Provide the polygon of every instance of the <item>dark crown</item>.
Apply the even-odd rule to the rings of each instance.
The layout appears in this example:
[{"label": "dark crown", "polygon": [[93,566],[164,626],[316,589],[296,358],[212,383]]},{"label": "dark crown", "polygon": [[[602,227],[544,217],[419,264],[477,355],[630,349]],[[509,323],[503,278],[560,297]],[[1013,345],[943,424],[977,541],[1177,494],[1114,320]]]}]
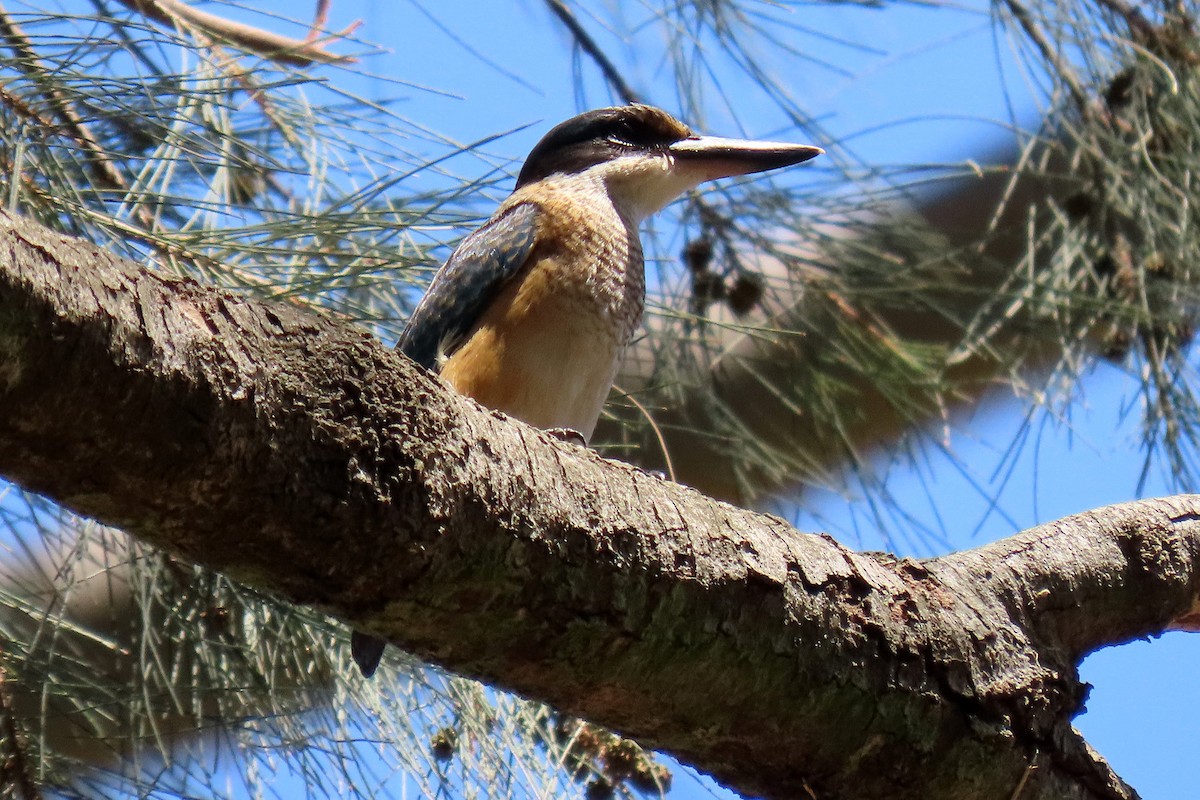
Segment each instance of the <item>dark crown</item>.
[{"label": "dark crown", "polygon": [[516,189],[554,174],[567,174],[581,171],[625,153],[662,149],[692,135],[692,131],[665,111],[651,106],[635,104],[589,111],[560,123],[548,132],[530,152],[519,175]]}]

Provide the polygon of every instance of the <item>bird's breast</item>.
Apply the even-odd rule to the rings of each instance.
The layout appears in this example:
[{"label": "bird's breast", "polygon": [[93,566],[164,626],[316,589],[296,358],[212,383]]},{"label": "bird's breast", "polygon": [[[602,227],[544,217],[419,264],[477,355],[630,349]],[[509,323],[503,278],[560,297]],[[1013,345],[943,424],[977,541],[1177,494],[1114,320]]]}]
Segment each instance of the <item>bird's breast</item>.
[{"label": "bird's breast", "polygon": [[441,375],[459,392],[539,428],[571,428],[590,438],[613,381],[624,349],[640,323],[644,301],[644,282],[641,247],[635,230],[610,207],[580,208],[577,204],[570,208],[541,208],[538,240],[526,265],[489,305],[465,343],[442,365]]},{"label": "bird's breast", "polygon": [[642,249],[636,224],[621,215],[605,192],[570,186],[569,177],[563,186],[539,199],[541,209],[537,241],[526,278],[536,291],[539,284],[591,318],[588,324],[600,325],[623,346],[628,343],[641,321],[644,303],[644,274]]}]

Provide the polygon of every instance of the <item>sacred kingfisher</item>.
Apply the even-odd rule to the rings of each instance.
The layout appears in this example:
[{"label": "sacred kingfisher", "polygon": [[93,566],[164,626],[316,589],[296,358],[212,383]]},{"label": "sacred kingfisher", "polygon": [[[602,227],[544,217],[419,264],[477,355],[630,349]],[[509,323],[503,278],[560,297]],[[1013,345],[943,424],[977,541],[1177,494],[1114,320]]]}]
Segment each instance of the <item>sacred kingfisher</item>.
[{"label": "sacred kingfisher", "polygon": [[[399,338],[398,349],[463,394],[538,428],[575,432],[585,443],[592,434],[623,354],[643,318],[645,280],[638,224],[682,194],[707,180],[774,169],[807,161],[824,152],[815,146],[701,136],[659,108],[635,104],[589,111],[553,127],[533,148],[521,169],[513,192],[480,228],[465,238],[439,271]],[[356,630],[352,637],[352,655],[366,678],[375,673],[386,643]]]}]

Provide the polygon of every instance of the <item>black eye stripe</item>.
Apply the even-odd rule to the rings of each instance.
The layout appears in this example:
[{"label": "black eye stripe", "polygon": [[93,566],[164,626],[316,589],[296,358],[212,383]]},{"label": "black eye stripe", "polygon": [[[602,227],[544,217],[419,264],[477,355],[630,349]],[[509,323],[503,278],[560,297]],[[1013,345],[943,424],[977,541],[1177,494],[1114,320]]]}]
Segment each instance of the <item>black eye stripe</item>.
[{"label": "black eye stripe", "polygon": [[661,149],[690,135],[691,131],[664,111],[651,107],[634,105],[590,111],[562,123],[546,134],[530,153],[518,179],[518,187],[552,174],[574,172],[626,151],[641,151]]},{"label": "black eye stripe", "polygon": [[606,140],[621,145],[632,147],[644,147],[669,144],[681,138],[676,131],[662,131],[647,127],[640,127],[622,119],[600,119],[591,124],[580,127],[552,143],[559,147],[563,147],[595,140]]},{"label": "black eye stripe", "polygon": [[681,138],[678,129],[665,129],[644,125],[640,126],[633,124],[628,120],[622,119],[617,126],[617,130],[610,135],[610,139],[618,143],[636,147],[644,147],[668,145]]}]

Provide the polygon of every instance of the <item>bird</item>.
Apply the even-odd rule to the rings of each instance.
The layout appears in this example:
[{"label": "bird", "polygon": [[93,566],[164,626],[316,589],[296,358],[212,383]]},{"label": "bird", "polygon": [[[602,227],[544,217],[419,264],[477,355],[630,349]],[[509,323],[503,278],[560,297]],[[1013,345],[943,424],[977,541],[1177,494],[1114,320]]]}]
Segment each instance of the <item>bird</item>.
[{"label": "bird", "polygon": [[[519,173],[513,191],[482,226],[464,238],[437,273],[399,338],[397,349],[461,393],[485,406],[584,445],[591,437],[625,349],[641,323],[645,291],[643,252],[638,230],[640,223],[692,188],[709,180],[782,168],[810,160],[825,151],[809,145],[699,135],[664,110],[643,103],[589,110],[552,127],[532,148]],[[375,673],[386,643],[356,630],[351,639],[352,655],[365,678]]]}]

